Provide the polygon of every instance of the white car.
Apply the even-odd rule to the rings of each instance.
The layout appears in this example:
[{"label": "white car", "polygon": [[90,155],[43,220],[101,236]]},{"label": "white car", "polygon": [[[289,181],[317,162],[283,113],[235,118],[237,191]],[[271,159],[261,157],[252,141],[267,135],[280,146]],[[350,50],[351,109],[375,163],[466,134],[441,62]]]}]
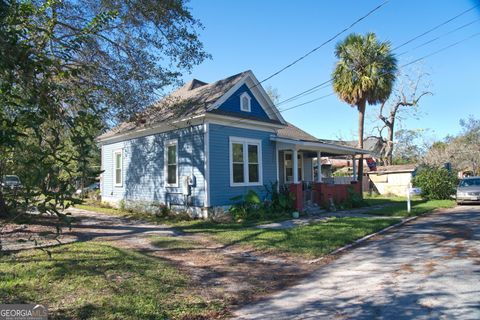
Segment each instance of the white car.
[{"label": "white car", "polygon": [[474,177],[467,177],[462,179],[459,184],[457,188],[456,196],[456,200],[457,204],[470,203],[480,203],[480,177],[476,176]]}]

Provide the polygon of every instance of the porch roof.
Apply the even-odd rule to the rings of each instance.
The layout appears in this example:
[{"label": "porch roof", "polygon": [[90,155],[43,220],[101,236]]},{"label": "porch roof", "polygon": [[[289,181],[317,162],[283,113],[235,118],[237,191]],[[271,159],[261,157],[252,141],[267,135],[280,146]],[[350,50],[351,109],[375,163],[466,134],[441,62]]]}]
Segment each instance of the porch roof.
[{"label": "porch roof", "polygon": [[275,141],[279,147],[279,150],[285,150],[294,148],[300,150],[318,151],[322,153],[322,156],[351,155],[364,154],[368,154],[369,151],[362,149],[339,145],[321,142],[320,141],[307,141],[288,138],[281,137],[277,136],[271,136],[271,141]]}]

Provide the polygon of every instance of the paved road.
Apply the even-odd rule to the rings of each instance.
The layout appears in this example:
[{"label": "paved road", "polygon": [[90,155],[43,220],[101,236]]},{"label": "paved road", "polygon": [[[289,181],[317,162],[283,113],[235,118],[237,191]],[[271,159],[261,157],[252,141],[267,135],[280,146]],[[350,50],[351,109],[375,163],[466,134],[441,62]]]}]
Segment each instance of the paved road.
[{"label": "paved road", "polygon": [[237,311],[236,316],[240,319],[418,319],[480,319],[480,206],[465,206],[420,218],[345,254],[333,262],[321,268],[300,284],[259,303],[247,306]]}]

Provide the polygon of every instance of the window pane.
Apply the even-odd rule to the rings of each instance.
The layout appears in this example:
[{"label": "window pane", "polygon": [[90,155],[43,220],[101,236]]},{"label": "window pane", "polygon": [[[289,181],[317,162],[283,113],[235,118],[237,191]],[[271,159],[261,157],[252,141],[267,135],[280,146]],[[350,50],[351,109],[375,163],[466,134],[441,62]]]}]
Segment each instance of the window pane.
[{"label": "window pane", "polygon": [[233,162],[238,162],[243,163],[243,144],[232,143],[233,151]]},{"label": "window pane", "polygon": [[290,168],[286,168],[285,173],[286,171],[286,181],[291,182],[289,181],[293,181],[293,170],[290,166]]},{"label": "window pane", "polygon": [[286,161],[291,160],[292,160],[292,154],[288,153],[285,154],[285,159]]},{"label": "window pane", "polygon": [[121,169],[116,169],[115,172],[115,184],[121,184],[121,180],[122,178],[121,173]]},{"label": "window pane", "polygon": [[168,164],[176,164],[176,145],[171,145],[169,146],[168,147]]},{"label": "window pane", "polygon": [[248,110],[249,108],[248,104],[249,102],[247,97],[245,95],[242,99],[242,110]]},{"label": "window pane", "polygon": [[115,156],[115,168],[117,169],[121,167],[121,153],[116,153]]},{"label": "window pane", "polygon": [[168,165],[168,173],[167,182],[170,184],[175,184],[177,179],[176,174],[176,165]]},{"label": "window pane", "polygon": [[256,145],[248,145],[248,159],[249,163],[258,163],[258,146]]},{"label": "window pane", "polygon": [[248,169],[249,167],[249,182],[253,183],[254,182],[259,182],[259,174],[258,170],[259,168],[258,164],[249,164]]},{"label": "window pane", "polygon": [[233,163],[233,182],[236,183],[243,183],[244,181],[244,165],[242,164]]}]

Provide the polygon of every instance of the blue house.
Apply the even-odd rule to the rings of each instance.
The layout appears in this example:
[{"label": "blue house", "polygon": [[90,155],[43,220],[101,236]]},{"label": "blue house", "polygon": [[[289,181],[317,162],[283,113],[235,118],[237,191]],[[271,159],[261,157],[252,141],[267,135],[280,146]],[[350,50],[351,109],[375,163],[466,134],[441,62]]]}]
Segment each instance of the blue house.
[{"label": "blue house", "polygon": [[[173,208],[186,209],[198,216],[205,216],[216,207],[229,207],[232,197],[244,194],[252,189],[262,196],[266,196],[266,187],[275,183],[287,186],[296,196],[296,208],[302,210],[306,204],[324,201],[329,194],[322,193],[321,186],[331,185],[332,181],[326,182],[322,170],[322,157],[341,156],[352,158],[365,151],[347,146],[325,142],[286,122],[252,72],[246,71],[212,83],[207,83],[194,79],[137,116],[98,137],[98,141],[101,146],[102,175],[101,182],[101,195],[103,201],[117,204],[121,201],[165,204]],[[319,125],[325,120],[319,119]]]}]

